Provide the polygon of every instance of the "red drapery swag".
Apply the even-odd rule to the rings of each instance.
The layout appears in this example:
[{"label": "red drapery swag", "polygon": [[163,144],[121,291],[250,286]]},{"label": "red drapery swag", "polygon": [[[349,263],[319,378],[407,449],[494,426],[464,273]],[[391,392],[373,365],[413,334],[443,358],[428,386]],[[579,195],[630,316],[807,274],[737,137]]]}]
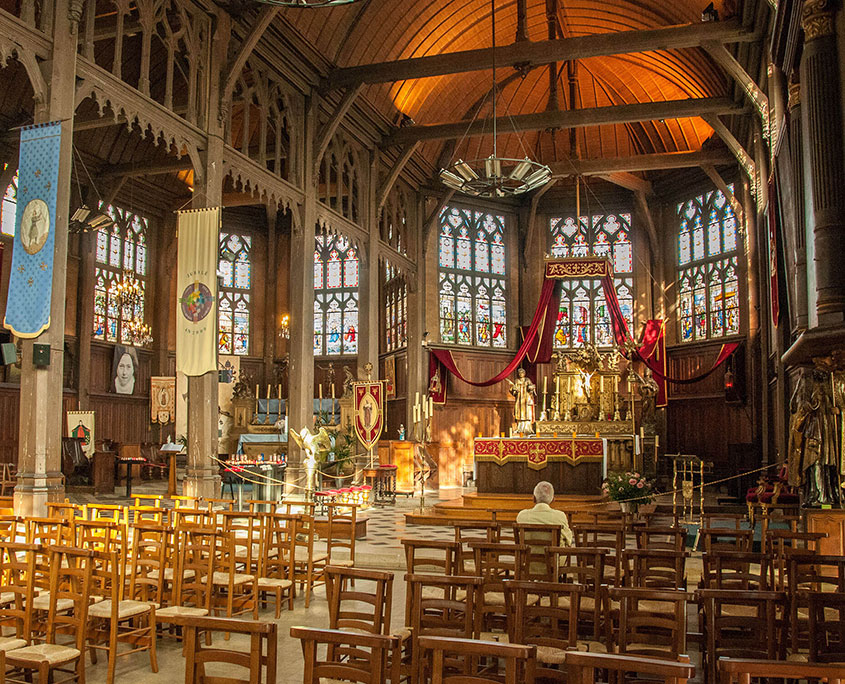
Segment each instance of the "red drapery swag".
[{"label": "red drapery swag", "polygon": [[650,368],[658,387],[657,406],[665,406],[667,402],[666,383],[691,384],[706,378],[735,351],[740,343],[728,343],[723,346],[713,366],[703,374],[687,379],[673,379],[666,376],[665,321],[657,319],[647,321],[641,343],[634,342],[620,307],[614,285],[611,262],[602,258],[589,257],[558,261],[547,261],[540,298],[530,325],[521,329],[522,341],[514,357],[501,371],[491,378],[480,382],[467,379],[458,369],[450,350],[430,348],[429,377],[429,392],[435,403],[445,404],[448,375],[452,374],[467,384],[482,387],[500,383],[523,364],[528,375],[536,381],[536,365],[551,362],[555,323],[559,309],[561,280],[565,278],[600,278],[610,317],[616,343],[623,350],[634,348],[634,356]]}]

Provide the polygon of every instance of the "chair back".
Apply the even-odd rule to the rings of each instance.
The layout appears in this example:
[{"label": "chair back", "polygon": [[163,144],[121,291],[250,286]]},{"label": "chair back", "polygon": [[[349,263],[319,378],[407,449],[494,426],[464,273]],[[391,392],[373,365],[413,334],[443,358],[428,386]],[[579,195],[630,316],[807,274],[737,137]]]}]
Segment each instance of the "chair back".
[{"label": "chair back", "polygon": [[176,570],[174,574],[173,605],[180,606],[188,606],[205,609],[211,612],[212,584],[213,573],[216,569],[215,561],[216,538],[218,534],[214,528],[186,527],[177,532],[178,544],[178,560]]},{"label": "chair back", "polygon": [[609,592],[610,598],[619,601],[619,625],[616,641],[616,648],[618,652],[675,660],[681,655],[686,653],[686,604],[689,596],[685,591],[673,590],[660,590],[624,587],[626,588],[611,588]]},{"label": "chair back", "polygon": [[171,511],[171,518],[174,529],[181,529],[189,526],[198,527],[216,527],[216,520],[214,514],[206,508],[190,508],[178,506]]},{"label": "chair back", "polygon": [[297,532],[297,516],[274,513],[270,513],[263,516],[264,532],[264,546],[262,551],[259,572],[259,577],[294,580],[294,566],[295,540]]},{"label": "chair back", "polygon": [[687,533],[685,528],[681,527],[647,527],[635,530],[637,549],[666,550],[680,552],[685,549]]},{"label": "chair back", "polygon": [[505,644],[496,642],[430,637],[422,637],[418,642],[430,670],[432,684],[494,684],[534,684],[537,647],[517,644]]},{"label": "chair back", "polygon": [[22,639],[29,643],[31,638],[32,603],[34,596],[35,554],[39,547],[36,545],[2,541],[0,545],[0,581],[2,585],[3,600],[0,604],[0,624],[14,627],[14,638]]},{"label": "chair back", "polygon": [[440,576],[421,574],[405,576],[408,591],[411,597],[411,610],[406,616],[406,626],[410,627],[415,639],[422,635],[444,636],[469,639],[476,638],[479,633],[479,626],[476,619],[476,607],[479,601],[479,594],[482,584],[482,578],[457,576]]},{"label": "chair back", "polygon": [[809,658],[811,662],[836,663],[845,663],[845,593],[815,592],[809,592],[807,598],[809,609],[809,629],[810,653]]},{"label": "chair back", "polygon": [[561,547],[562,529],[559,525],[527,524],[514,523],[512,527],[514,532],[515,543],[526,547],[526,552],[524,560],[526,564],[526,579],[548,582],[554,581],[555,569],[550,563],[550,558],[546,553],[546,549],[550,547]]},{"label": "chair back", "polygon": [[623,551],[623,561],[627,586],[645,588],[686,589],[685,563],[689,553],[664,550],[641,549]]},{"label": "chair back", "polygon": [[408,574],[428,573],[449,575],[457,573],[458,558],[460,554],[461,546],[459,542],[413,539],[402,539],[401,542],[405,550],[406,570]]},{"label": "chair back", "polygon": [[573,525],[572,529],[575,546],[583,546],[597,548],[607,548],[609,552],[605,558],[606,563],[605,567],[606,581],[609,585],[621,585],[623,562],[622,556],[626,543],[626,529],[624,523],[595,523]]},{"label": "chair back", "polygon": [[720,551],[713,553],[706,553],[702,555],[703,568],[701,587],[708,589],[730,589],[746,591],[767,591],[770,587],[770,557],[766,554],[760,554],[748,552],[734,552]]},{"label": "chair back", "polygon": [[721,658],[718,664],[721,684],[746,684],[754,679],[799,680],[825,682],[829,684],[840,684],[845,681],[845,665],[839,664],[829,664],[751,659],[741,658]]},{"label": "chair back", "polygon": [[464,575],[473,574],[472,558],[474,554],[468,543],[475,541],[482,541],[493,542],[499,540],[500,526],[497,522],[472,521],[452,522],[455,534],[455,541],[460,545],[458,551],[456,574]]},{"label": "chair back", "polygon": [[[386,681],[388,670],[387,663],[388,655],[398,644],[398,637],[373,634],[363,634],[338,630],[301,627],[291,627],[290,636],[301,640],[304,659],[304,684],[320,684],[325,681],[354,682],[360,684],[382,684]],[[326,646],[326,657],[320,656],[320,646]]]},{"label": "chair back", "polygon": [[393,573],[342,567],[327,566],[325,570],[326,592],[329,609],[329,628],[366,632],[374,634],[390,634],[393,586]]},{"label": "chair back", "polygon": [[[505,581],[504,586],[508,620],[508,639],[510,643],[535,645],[544,649],[564,652],[577,646],[580,599],[583,592],[583,585],[551,582],[523,581]],[[541,663],[549,663],[557,658],[541,658]]]},{"label": "chair back", "polygon": [[131,526],[132,539],[129,568],[129,598],[133,600],[148,601],[164,606],[170,601],[164,594],[166,576],[173,550],[170,542],[171,530],[163,525],[144,522],[139,522]]},{"label": "chair back", "polygon": [[21,543],[25,542],[27,538],[27,524],[25,518],[12,515],[2,515],[0,518],[0,540],[5,541]]},{"label": "chair back", "polygon": [[[212,682],[216,684],[275,684],[277,680],[277,652],[278,646],[277,625],[272,622],[252,620],[237,620],[213,617],[189,617],[183,621],[185,643],[184,647],[186,672],[185,682]],[[199,637],[200,631],[208,635],[214,632],[235,633],[249,638],[249,646],[232,649],[220,648],[218,639],[213,646],[209,639],[204,645]],[[247,670],[246,678],[227,676],[214,664],[234,665]]]},{"label": "chair back", "polygon": [[263,522],[264,514],[228,511],[223,511],[218,514],[222,519],[222,531],[231,536],[234,554],[234,562],[245,574],[256,574],[260,565],[261,553],[264,547],[264,535],[266,528]]},{"label": "chair back", "polygon": [[33,544],[39,544],[43,546],[59,546],[73,544],[73,540],[70,536],[73,531],[69,523],[65,520],[35,517],[25,517],[26,531],[26,543]]},{"label": "chair back", "polygon": [[679,662],[671,662],[666,660],[618,654],[569,652],[566,658],[566,684],[592,684],[598,681],[597,671],[602,670],[608,672],[608,681],[624,681],[632,675],[647,675],[643,680],[661,682],[665,684],[685,684],[695,676],[695,667],[690,664],[688,657],[681,658]]},{"label": "chair back", "polygon": [[[598,640],[602,618],[606,611],[604,586],[605,572],[605,559],[609,549],[585,547],[549,547],[546,551],[549,557],[549,562],[555,569],[554,581],[581,585],[584,589],[580,599],[581,607],[581,619],[593,623],[593,637]],[[585,619],[590,613],[592,617]]]},{"label": "chair back", "polygon": [[753,540],[754,531],[750,529],[702,528],[700,531],[700,536],[703,548],[706,553],[713,553],[719,551],[750,552]]},{"label": "chair back", "polygon": [[328,511],[328,526],[326,538],[328,562],[330,565],[333,560],[339,560],[333,554],[338,551],[345,552],[347,558],[343,559],[350,561],[354,566],[356,544],[357,504],[342,504],[330,503],[325,505]]},{"label": "chair back", "polygon": [[71,643],[80,653],[84,651],[89,604],[91,600],[91,583],[94,560],[94,551],[68,547],[51,546],[46,549],[50,556],[50,588],[46,638],[47,643],[57,643],[57,635],[73,634]]}]

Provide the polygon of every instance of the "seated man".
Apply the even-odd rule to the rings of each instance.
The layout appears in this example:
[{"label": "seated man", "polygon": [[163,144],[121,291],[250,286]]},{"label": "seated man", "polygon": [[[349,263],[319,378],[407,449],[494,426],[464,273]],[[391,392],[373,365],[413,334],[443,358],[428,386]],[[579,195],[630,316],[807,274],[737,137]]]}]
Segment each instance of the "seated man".
[{"label": "seated man", "polygon": [[559,525],[562,529],[562,538],[565,544],[569,546],[573,545],[573,534],[569,527],[567,517],[564,512],[553,509],[550,505],[554,499],[554,489],[551,483],[542,480],[534,488],[533,495],[535,506],[529,509],[525,509],[519,512],[516,519],[517,523],[524,524]]}]

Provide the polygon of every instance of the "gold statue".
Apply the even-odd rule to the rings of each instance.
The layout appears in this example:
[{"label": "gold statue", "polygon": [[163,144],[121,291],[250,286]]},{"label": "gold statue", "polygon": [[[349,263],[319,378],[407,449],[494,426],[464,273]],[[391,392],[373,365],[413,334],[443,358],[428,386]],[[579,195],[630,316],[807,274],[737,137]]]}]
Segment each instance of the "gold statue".
[{"label": "gold statue", "polygon": [[823,375],[808,368],[802,368],[790,404],[791,415],[788,457],[789,461],[789,482],[793,485],[801,485],[803,504],[810,506],[839,503],[841,494],[840,483],[842,460],[838,452],[836,422],[829,383]]},{"label": "gold statue", "polygon": [[534,434],[536,387],[527,376],[524,368],[519,368],[516,382],[509,380],[510,385],[509,391],[511,395],[515,397],[514,412],[514,420],[516,424],[516,431],[521,433]]}]

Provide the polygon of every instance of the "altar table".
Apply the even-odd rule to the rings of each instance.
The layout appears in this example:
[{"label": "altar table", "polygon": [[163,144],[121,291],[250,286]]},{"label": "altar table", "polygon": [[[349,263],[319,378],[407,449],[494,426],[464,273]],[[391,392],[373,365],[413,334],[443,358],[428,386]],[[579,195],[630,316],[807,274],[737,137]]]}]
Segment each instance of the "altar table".
[{"label": "altar table", "polygon": [[532,493],[535,485],[544,480],[551,482],[558,494],[599,495],[604,471],[605,443],[603,439],[583,437],[566,438],[478,438],[474,440],[474,455],[478,493]]}]

